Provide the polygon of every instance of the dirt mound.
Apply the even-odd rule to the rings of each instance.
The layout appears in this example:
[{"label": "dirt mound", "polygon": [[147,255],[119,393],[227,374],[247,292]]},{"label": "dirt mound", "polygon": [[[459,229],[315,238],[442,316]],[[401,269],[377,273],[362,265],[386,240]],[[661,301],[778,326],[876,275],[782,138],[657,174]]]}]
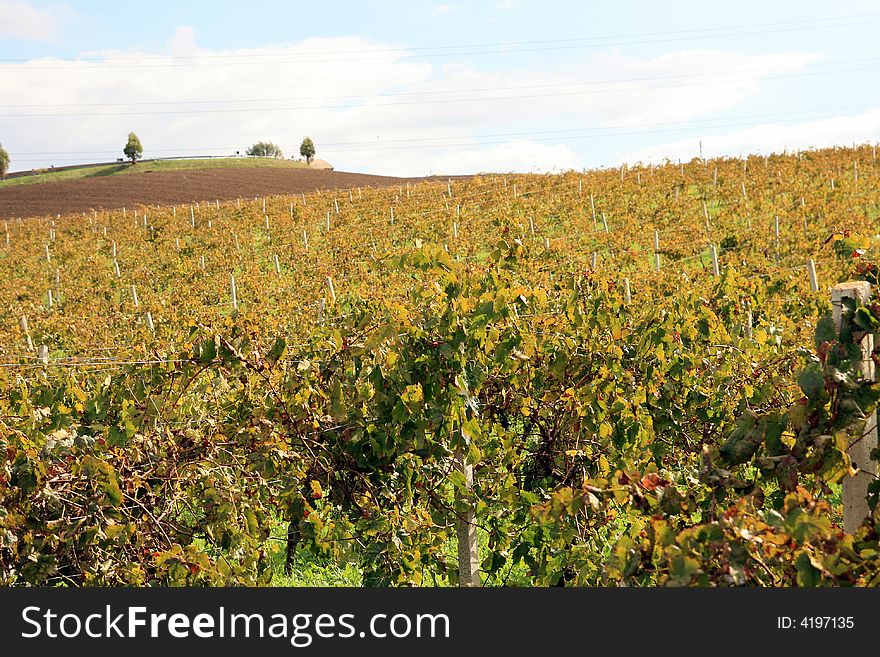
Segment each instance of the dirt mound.
[{"label": "dirt mound", "polygon": [[319,159],[314,159],[309,165],[310,169],[329,170],[333,170],[333,166],[325,160]]},{"label": "dirt mound", "polygon": [[0,217],[9,218],[127,207],[135,207],[140,204],[183,204],[198,201],[224,200],[269,195],[310,193],[319,190],[390,186],[447,177],[417,178],[401,178],[317,169],[295,168],[235,168],[143,173],[88,178],[66,181],[13,186],[0,188]]}]

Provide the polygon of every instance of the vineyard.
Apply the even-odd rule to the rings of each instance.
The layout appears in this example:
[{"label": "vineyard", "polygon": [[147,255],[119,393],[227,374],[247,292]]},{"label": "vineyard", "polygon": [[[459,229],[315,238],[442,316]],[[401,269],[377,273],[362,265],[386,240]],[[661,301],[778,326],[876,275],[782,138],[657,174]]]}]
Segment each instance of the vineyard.
[{"label": "vineyard", "polygon": [[265,585],[297,568],[299,553],[354,568],[363,586],[506,585],[719,585],[880,585],[878,486],[869,485],[868,519],[844,532],[842,483],[877,466],[853,463],[846,451],[865,434],[865,422],[879,396],[865,372],[860,341],[880,328],[880,302],[845,300],[838,325],[831,320],[831,287],[846,280],[877,282],[874,235],[880,216],[880,164],[870,146],[551,175],[502,175],[383,188],[9,219],[0,238],[0,501],[0,582],[6,585]]}]

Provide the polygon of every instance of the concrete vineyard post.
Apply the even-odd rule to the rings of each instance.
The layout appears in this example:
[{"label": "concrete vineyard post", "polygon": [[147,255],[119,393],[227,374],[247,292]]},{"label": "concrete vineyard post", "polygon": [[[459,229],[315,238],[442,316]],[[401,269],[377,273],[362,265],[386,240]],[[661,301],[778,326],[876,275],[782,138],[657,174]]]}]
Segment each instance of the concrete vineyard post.
[{"label": "concrete vineyard post", "polygon": [[24,315],[22,315],[20,322],[21,329],[25,336],[29,351],[33,351],[34,349],[33,341],[29,332],[27,317]]},{"label": "concrete vineyard post", "polygon": [[[862,435],[851,440],[847,453],[854,468],[859,468],[854,476],[844,476],[842,493],[844,530],[848,533],[854,532],[870,512],[866,498],[869,486],[878,476],[877,462],[871,459],[871,452],[878,447],[877,414],[875,409],[867,419]],[[854,281],[837,284],[832,290],[831,300],[835,326],[838,331],[842,325],[843,299],[855,299],[861,303],[867,302],[870,297],[871,285],[866,281]],[[866,333],[860,344],[862,356],[860,370],[865,380],[871,382],[875,381],[875,369],[872,357],[874,346],[873,333]]]},{"label": "concrete vineyard post", "polygon": [[456,526],[458,545],[459,587],[480,587],[479,559],[473,495],[473,467],[467,460],[463,447],[457,447],[454,454],[454,468],[464,476],[466,491],[456,490],[456,508],[466,507],[465,511],[457,513]]},{"label": "concrete vineyard post", "polygon": [[720,269],[719,264],[718,253],[717,249],[715,245],[711,245],[710,248],[713,268],[714,276],[720,276]]},{"label": "concrete vineyard post", "polygon": [[628,277],[623,279],[624,293],[624,301],[628,304],[632,301],[631,294],[630,281]]},{"label": "concrete vineyard post", "polygon": [[234,310],[238,309],[237,291],[235,278],[233,274],[230,277],[230,289],[232,306]]}]

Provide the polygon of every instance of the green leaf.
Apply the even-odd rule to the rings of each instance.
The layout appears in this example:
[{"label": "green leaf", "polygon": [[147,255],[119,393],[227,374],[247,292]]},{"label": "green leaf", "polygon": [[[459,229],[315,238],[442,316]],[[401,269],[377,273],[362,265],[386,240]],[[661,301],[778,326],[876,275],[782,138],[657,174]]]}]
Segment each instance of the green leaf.
[{"label": "green leaf", "polygon": [[825,315],[818,322],[815,332],[815,347],[817,352],[824,342],[831,342],[837,339],[838,335],[837,331],[835,327],[833,317],[830,315]]},{"label": "green leaf", "polygon": [[824,393],[825,383],[824,376],[818,364],[812,363],[798,376],[797,383],[801,389],[808,398],[815,401],[821,399]]},{"label": "green leaf", "polygon": [[795,565],[797,573],[797,584],[801,587],[814,587],[818,586],[821,580],[821,572],[812,564],[810,556],[805,552],[801,552],[796,560]]},{"label": "green leaf", "polygon": [[274,343],[266,357],[266,361],[272,365],[278,362],[283,357],[286,352],[286,342],[282,337],[278,337]]}]

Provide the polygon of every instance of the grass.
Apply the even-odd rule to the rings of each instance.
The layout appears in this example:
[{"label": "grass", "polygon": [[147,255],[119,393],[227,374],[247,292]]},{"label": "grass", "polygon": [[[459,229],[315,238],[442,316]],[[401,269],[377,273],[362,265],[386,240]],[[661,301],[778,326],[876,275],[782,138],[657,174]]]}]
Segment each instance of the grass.
[{"label": "grass", "polygon": [[115,163],[65,170],[38,169],[31,174],[0,181],[0,189],[13,186],[65,181],[104,176],[137,173],[162,172],[230,168],[307,168],[304,162],[280,159],[258,158],[218,158],[216,159],[196,159],[143,161],[133,166],[129,163]]}]

